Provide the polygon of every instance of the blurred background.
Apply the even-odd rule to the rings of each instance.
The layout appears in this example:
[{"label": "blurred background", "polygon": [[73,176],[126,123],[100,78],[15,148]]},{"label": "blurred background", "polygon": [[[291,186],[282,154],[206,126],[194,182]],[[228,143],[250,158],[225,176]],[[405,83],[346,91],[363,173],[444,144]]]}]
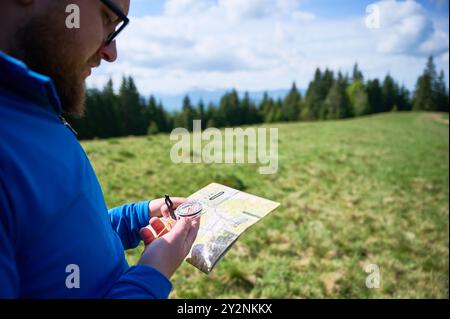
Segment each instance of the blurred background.
[{"label": "blurred background", "polygon": [[[449,211],[448,206],[448,112],[449,36],[448,1],[431,0],[419,1],[198,0],[131,0],[131,23],[118,39],[119,60],[95,70],[88,80],[87,113],[85,118],[71,120],[98,175],[109,207],[129,202],[161,197],[166,193],[176,196],[187,196],[211,182],[217,182],[280,202],[281,206],[242,236],[208,277],[187,263],[174,276],[172,298],[303,298],[320,297],[343,298],[448,298]],[[191,129],[193,119],[202,119],[202,127],[274,127],[279,129],[279,171],[272,175],[259,175],[259,164],[175,164],[171,162],[169,133],[176,127]],[[135,263],[143,250],[142,246],[126,252],[129,264]]]}]

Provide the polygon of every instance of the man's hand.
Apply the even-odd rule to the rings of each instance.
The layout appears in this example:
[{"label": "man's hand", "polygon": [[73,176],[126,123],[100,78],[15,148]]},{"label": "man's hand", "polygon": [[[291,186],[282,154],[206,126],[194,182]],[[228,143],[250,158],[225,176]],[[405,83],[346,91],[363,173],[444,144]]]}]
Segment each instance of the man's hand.
[{"label": "man's hand", "polygon": [[[138,264],[150,266],[158,270],[168,278],[172,276],[189,252],[194,242],[198,232],[200,223],[200,217],[192,219],[188,218],[182,218],[178,220],[171,230],[167,232],[162,236],[154,240],[150,244],[146,246]],[[156,232],[159,232],[164,225],[159,218],[152,218],[150,222]],[[141,233],[146,230],[150,231],[146,228],[142,228]]]},{"label": "man's hand", "polygon": [[[152,241],[161,236],[165,234],[171,229],[175,222],[175,220],[171,219],[168,207],[165,203],[165,198],[160,198],[155,200],[150,201],[149,206],[149,213],[150,217],[149,226],[145,227],[140,230],[140,233],[145,245],[149,245]],[[176,197],[171,198],[173,205],[173,209],[175,209],[187,200],[186,198]],[[162,216],[162,219],[158,218]]]},{"label": "man's hand", "polygon": [[[165,198],[158,198],[160,199],[151,200],[149,204],[149,211],[150,219],[153,217],[169,217],[169,211],[167,206],[165,203]],[[173,207],[174,209],[186,201],[186,198],[176,197],[171,197],[171,199],[173,203]]]}]

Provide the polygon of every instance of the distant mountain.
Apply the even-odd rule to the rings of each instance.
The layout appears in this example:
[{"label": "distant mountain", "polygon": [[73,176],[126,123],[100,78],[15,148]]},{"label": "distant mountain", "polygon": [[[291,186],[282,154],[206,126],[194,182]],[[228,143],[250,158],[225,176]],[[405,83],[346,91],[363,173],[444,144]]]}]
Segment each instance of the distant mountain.
[{"label": "distant mountain", "polygon": [[[181,110],[184,97],[188,95],[193,105],[197,105],[200,100],[204,101],[205,107],[211,102],[216,105],[218,105],[223,95],[231,90],[222,89],[220,90],[200,90],[194,90],[181,94],[162,94],[154,93],[153,95],[157,101],[161,101],[163,105],[167,111],[176,111]],[[286,96],[289,91],[288,89],[281,89],[277,90],[267,90],[268,95],[274,99],[283,98]],[[264,91],[248,91],[250,99],[257,103],[259,103],[263,99]],[[238,89],[238,93],[241,98],[245,95],[245,91],[239,91]],[[303,95],[305,90],[300,90]]]}]

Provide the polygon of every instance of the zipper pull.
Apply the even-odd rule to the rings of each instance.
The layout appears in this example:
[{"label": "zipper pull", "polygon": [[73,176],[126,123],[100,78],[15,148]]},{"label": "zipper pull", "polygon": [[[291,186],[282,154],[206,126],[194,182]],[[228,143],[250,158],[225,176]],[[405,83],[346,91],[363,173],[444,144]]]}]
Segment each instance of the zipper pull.
[{"label": "zipper pull", "polygon": [[59,115],[59,117],[61,121],[64,125],[65,126],[76,136],[78,136],[78,133],[73,128],[65,119],[62,115]]}]

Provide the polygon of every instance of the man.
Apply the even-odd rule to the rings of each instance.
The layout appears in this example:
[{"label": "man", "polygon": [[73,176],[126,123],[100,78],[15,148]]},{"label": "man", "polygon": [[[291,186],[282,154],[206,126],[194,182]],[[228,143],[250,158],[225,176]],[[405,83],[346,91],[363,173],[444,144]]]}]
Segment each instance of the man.
[{"label": "man", "polygon": [[[198,231],[199,221],[179,220],[170,232],[156,239],[146,227],[150,222],[159,233],[163,223],[157,218],[168,213],[163,199],[130,204],[107,210],[100,185],[90,164],[73,131],[60,115],[64,113],[81,116],[84,112],[85,80],[92,68],[100,65],[101,59],[112,63],[117,57],[115,38],[120,24],[126,22],[130,0],[1,0],[0,5],[0,109],[0,298],[167,298],[171,288],[169,280],[189,251]],[[137,266],[129,267],[124,256],[124,249],[135,248],[143,238],[148,243]],[[69,4],[75,4],[80,10],[80,28],[67,28],[66,21],[68,14],[65,10]],[[183,198],[173,198],[175,207],[183,202]]]}]

